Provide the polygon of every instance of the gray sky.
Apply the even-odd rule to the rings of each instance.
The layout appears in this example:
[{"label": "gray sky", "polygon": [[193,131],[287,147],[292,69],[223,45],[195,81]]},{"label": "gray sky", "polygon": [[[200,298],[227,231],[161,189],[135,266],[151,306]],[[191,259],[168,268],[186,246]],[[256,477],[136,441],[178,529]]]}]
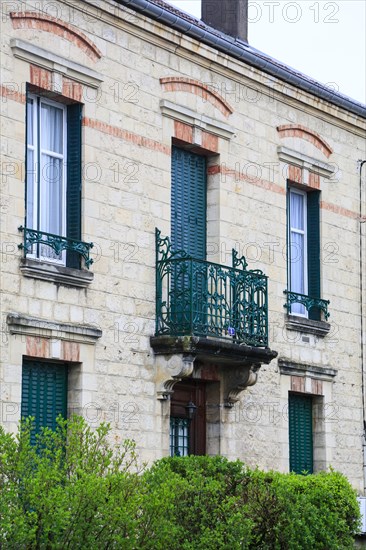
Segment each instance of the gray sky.
[{"label": "gray sky", "polygon": [[[339,0],[335,1],[323,0],[249,0],[249,43],[254,47],[293,67],[338,91],[366,104],[366,0]],[[165,0],[183,10],[199,18],[201,13],[201,0]]]}]

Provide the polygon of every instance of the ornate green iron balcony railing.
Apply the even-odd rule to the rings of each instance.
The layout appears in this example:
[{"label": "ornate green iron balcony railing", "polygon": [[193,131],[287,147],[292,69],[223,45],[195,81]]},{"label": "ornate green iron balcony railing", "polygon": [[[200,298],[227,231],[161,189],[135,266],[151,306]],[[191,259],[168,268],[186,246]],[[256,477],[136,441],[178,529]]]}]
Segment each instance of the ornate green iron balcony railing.
[{"label": "ornate green iron balcony railing", "polygon": [[38,258],[40,255],[39,248],[45,246],[53,250],[56,256],[58,256],[64,251],[75,252],[85,259],[85,265],[88,269],[93,262],[93,260],[90,256],[90,249],[94,247],[93,243],[88,243],[74,239],[61,236],[20,226],[18,230],[24,233],[24,239],[22,244],[18,245],[19,248],[24,250],[24,255],[31,254],[35,254]]},{"label": "ornate green iron balcony railing", "polygon": [[290,291],[285,290],[284,293],[286,294],[287,298],[286,304],[283,305],[287,310],[288,313],[291,313],[291,308],[292,304],[298,304],[303,305],[308,312],[314,308],[318,310],[320,315],[320,311],[322,311],[324,315],[326,321],[330,315],[328,311],[328,306],[331,301],[318,298],[311,297],[306,295]]},{"label": "ornate green iron balcony railing", "polygon": [[197,336],[223,338],[235,343],[259,347],[268,347],[268,308],[267,277],[259,270],[247,270],[247,263],[244,257],[238,258],[236,250],[232,250],[232,267],[224,266],[216,263],[195,259],[182,250],[173,251],[169,237],[162,238],[160,231],[156,229],[156,336],[164,335],[179,336],[193,335]]}]

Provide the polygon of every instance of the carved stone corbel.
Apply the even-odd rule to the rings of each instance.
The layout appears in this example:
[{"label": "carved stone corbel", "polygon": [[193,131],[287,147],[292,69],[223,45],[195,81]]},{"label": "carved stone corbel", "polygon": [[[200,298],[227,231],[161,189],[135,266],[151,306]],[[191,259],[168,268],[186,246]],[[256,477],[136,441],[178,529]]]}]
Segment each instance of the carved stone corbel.
[{"label": "carved stone corbel", "polygon": [[252,386],[257,382],[258,374],[261,364],[253,364],[251,365],[243,366],[233,369],[228,373],[226,375],[224,379],[224,406],[230,408],[239,400],[240,393],[245,390],[248,386]]},{"label": "carved stone corbel", "polygon": [[159,388],[157,392],[158,399],[163,400],[167,400],[173,392],[174,385],[183,379],[192,375],[194,368],[194,362],[197,357],[190,355],[173,355],[167,360],[164,356],[159,356],[155,359],[157,360],[159,383]]}]

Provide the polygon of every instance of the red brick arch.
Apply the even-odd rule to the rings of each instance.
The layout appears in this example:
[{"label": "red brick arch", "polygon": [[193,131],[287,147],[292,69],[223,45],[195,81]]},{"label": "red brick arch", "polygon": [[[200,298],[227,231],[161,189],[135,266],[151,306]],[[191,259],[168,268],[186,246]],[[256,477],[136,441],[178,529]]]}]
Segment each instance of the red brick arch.
[{"label": "red brick arch", "polygon": [[333,152],[333,149],[329,145],[318,133],[307,128],[305,126],[293,124],[283,125],[277,127],[277,131],[279,132],[281,138],[284,137],[298,137],[308,141],[321,151],[328,159]]},{"label": "red brick arch", "polygon": [[209,102],[219,109],[222,114],[227,117],[234,112],[233,108],[230,105],[220,94],[213,90],[208,86],[197,80],[183,77],[167,77],[159,79],[165,91],[183,91],[194,94]]},{"label": "red brick arch", "polygon": [[36,12],[25,11],[27,12],[11,12],[10,15],[14,29],[35,29],[51,33],[62,37],[75,45],[87,54],[94,61],[100,59],[102,55],[100,51],[92,41],[84,34],[76,28],[60,19],[56,18]]}]

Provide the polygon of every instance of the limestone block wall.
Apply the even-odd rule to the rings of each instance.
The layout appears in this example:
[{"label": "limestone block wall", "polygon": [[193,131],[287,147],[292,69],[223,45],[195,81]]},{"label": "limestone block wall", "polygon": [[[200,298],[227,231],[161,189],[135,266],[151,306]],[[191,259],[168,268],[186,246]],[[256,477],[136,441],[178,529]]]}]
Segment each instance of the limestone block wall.
[{"label": "limestone block wall", "polygon": [[[1,310],[2,342],[0,379],[3,423],[13,430],[20,414],[22,356],[65,359],[44,350],[48,339],[71,342],[70,332],[32,334],[40,340],[39,348],[26,349],[27,328],[21,346],[7,321],[8,314],[17,314],[44,321],[96,329],[102,333],[91,342],[81,342],[81,356],[70,358],[69,404],[86,415],[91,422],[110,421],[116,438],[133,437],[144,460],[153,460],[167,454],[167,421],[170,405],[157,399],[156,361],[149,343],[155,325],[155,227],[170,235],[170,175],[172,138],[192,145],[209,154],[208,187],[208,258],[228,265],[232,247],[246,256],[250,268],[263,270],[269,277],[270,347],[278,351],[278,359],[261,369],[257,385],[247,389],[234,409],[220,408],[220,452],[231,458],[240,457],[251,465],[288,471],[288,391],[304,391],[316,396],[320,412],[316,443],[316,462],[321,469],[330,465],[344,472],[360,492],[362,488],[362,410],[360,345],[359,234],[359,178],[356,161],[364,156],[364,120],[288,85],[108,0],[96,8],[92,2],[53,2],[53,10],[40,12],[37,1],[4,3],[2,25],[1,149],[3,174],[1,183],[2,235]],[[83,104],[82,139],[82,240],[94,242],[93,282],[85,289],[24,276],[20,269],[22,235],[17,230],[25,218],[25,117],[26,83]],[[324,337],[287,330],[283,295],[287,282],[286,249],[286,180],[304,182],[305,172],[281,160],[278,150],[283,146],[332,167],[331,177],[309,175],[308,185],[321,190],[321,264],[322,296],[330,301],[330,332]],[[312,387],[311,376],[303,376],[304,384],[281,371],[280,360],[336,370],[336,375]],[[45,51],[59,56],[61,60],[45,61]],[[170,104],[180,107],[173,116]]]}]

